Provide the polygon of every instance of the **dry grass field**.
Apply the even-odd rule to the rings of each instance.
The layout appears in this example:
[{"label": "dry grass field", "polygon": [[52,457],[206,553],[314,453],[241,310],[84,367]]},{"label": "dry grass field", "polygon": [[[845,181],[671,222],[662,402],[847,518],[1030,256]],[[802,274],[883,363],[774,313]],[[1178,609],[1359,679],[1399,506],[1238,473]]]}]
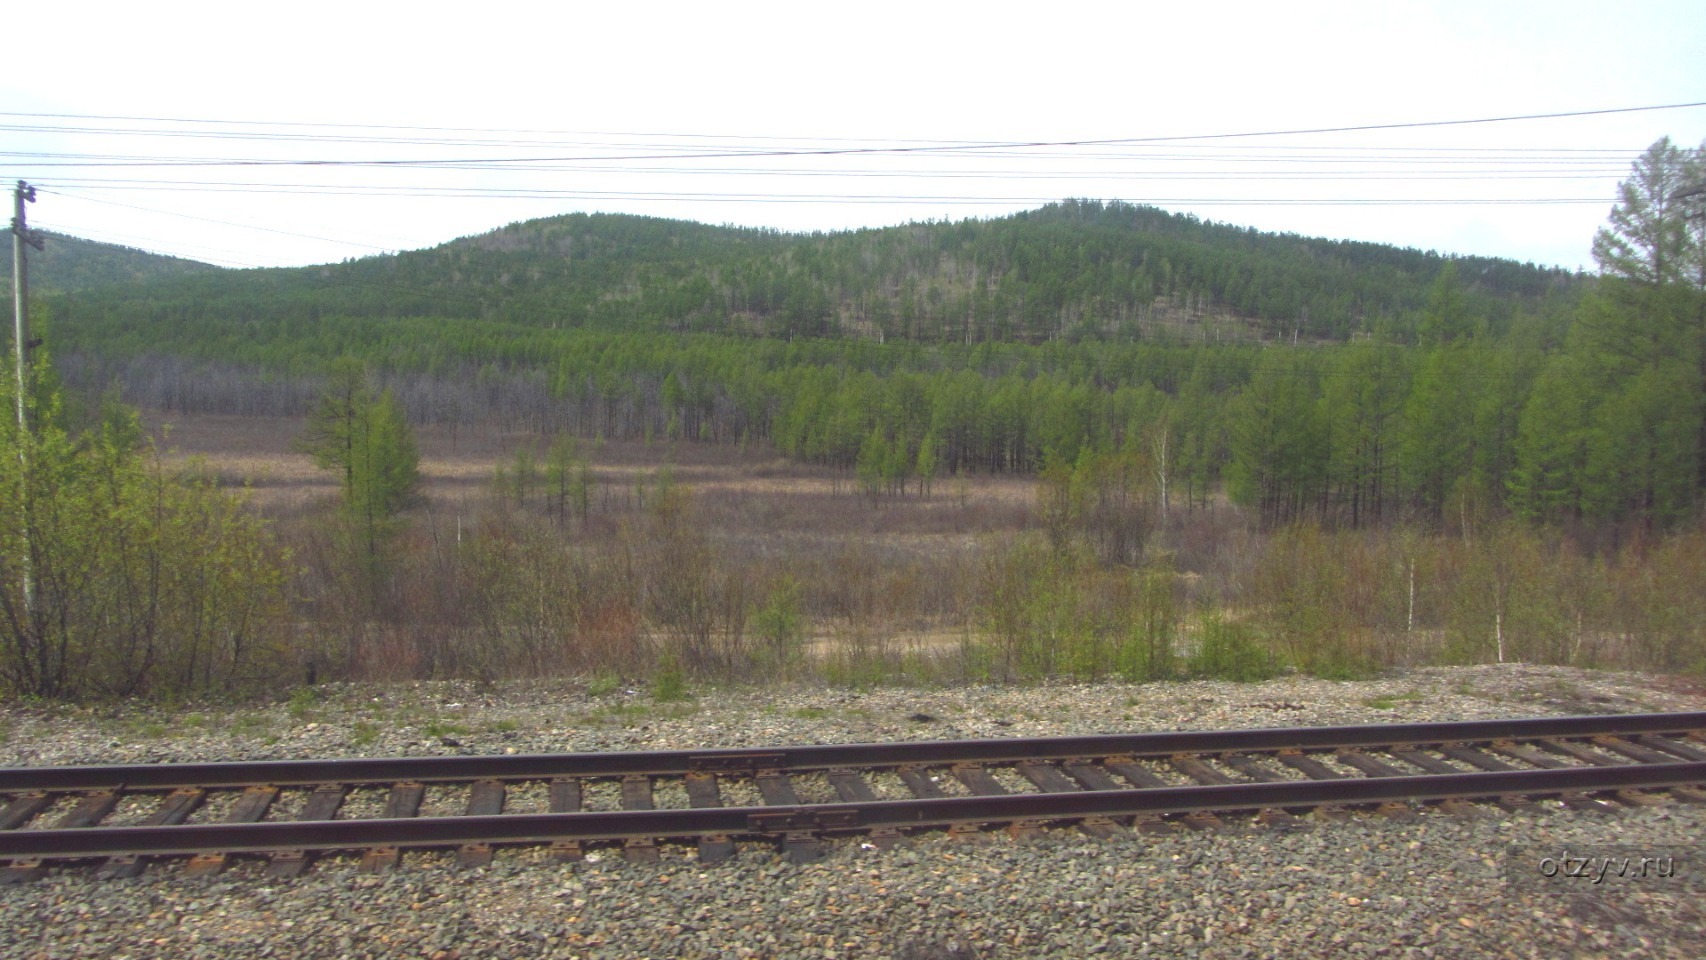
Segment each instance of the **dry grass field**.
[{"label": "dry grass field", "polygon": [[[691,522],[704,529],[723,568],[747,570],[760,582],[788,576],[803,584],[806,607],[846,610],[845,617],[814,617],[800,626],[805,649],[820,656],[875,645],[885,655],[938,653],[966,642],[967,627],[921,611],[959,606],[973,586],[985,543],[1035,524],[1035,479],[985,476],[939,478],[926,497],[913,486],[905,496],[873,499],[862,493],[850,472],[789,461],[764,444],[741,448],[700,443],[579,441],[576,454],[587,462],[591,479],[588,515],[567,531],[571,540],[589,544],[616,542],[623,528],[639,522],[662,477],[691,500]],[[305,425],[303,419],[166,414],[145,411],[144,423],[169,467],[198,462],[225,486],[246,489],[253,507],[291,530],[338,497],[337,478],[295,447]],[[542,466],[552,439],[534,434],[426,426],[415,432],[421,455],[422,497],[410,514],[416,529],[438,532],[467,528],[497,510],[495,474],[513,465],[518,449],[531,449],[542,479],[523,516],[547,524]]]},{"label": "dry grass field", "polygon": [[[591,466],[593,512],[620,515],[637,505],[640,489],[654,484],[666,470],[671,482],[690,493],[711,527],[726,535],[873,537],[899,542],[922,538],[948,544],[966,536],[1021,528],[1032,524],[1035,481],[1031,478],[981,476],[938,478],[928,496],[885,497],[874,504],[860,492],[850,472],[788,461],[766,445],[739,447],[682,441],[631,442],[580,441],[576,450]],[[294,448],[305,427],[303,419],[169,414],[148,410],[142,418],[168,465],[201,461],[222,484],[249,490],[255,507],[270,515],[285,515],[337,494],[337,477]],[[424,512],[440,515],[475,511],[490,498],[496,469],[512,464],[517,450],[530,449],[541,468],[551,440],[538,434],[433,426],[417,427]]]},{"label": "dry grass field", "polygon": [[[246,487],[292,557],[297,612],[330,663],[349,677],[527,676],[578,670],[644,675],[673,650],[694,671],[792,676],[806,667],[763,646],[813,653],[823,676],[864,682],[927,674],[987,677],[1206,675],[1255,680],[1285,668],[1334,677],[1436,662],[1524,661],[1682,672],[1705,670],[1699,624],[1706,622],[1697,572],[1706,569],[1706,537],[1695,531],[1608,555],[1580,551],[1559,533],[1491,521],[1470,535],[1405,528],[1328,531],[1309,525],[1264,532],[1238,507],[1157,511],[1145,501],[1120,514],[1076,513],[1062,527],[1054,488],[1031,476],[939,477],[930,492],[870,498],[849,472],[789,461],[764,444],[741,447],[688,442],[578,442],[589,483],[585,507],[566,515],[549,501],[542,473],[551,437],[438,426],[418,429],[423,492],[383,576],[372,581],[333,531],[338,479],[295,449],[303,420],[144,414],[168,465],[200,460],[224,485]],[[521,503],[494,480],[529,449],[541,479]],[[1101,556],[1098,537],[1129,528],[1144,538],[1141,564]]]}]

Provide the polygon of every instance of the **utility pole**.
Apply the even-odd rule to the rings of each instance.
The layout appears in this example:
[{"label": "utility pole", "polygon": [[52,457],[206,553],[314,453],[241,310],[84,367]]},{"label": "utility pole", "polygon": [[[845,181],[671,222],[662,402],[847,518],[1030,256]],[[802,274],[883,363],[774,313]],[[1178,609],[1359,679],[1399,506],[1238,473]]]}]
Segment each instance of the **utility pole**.
[{"label": "utility pole", "polygon": [[25,203],[35,202],[35,188],[19,180],[14,191],[14,216],[12,221],[13,247],[13,281],[15,324],[15,350],[17,397],[17,416],[20,432],[29,428],[27,403],[28,389],[29,351],[34,345],[29,338],[26,246],[32,246],[39,250],[43,249],[43,240],[27,228]]},{"label": "utility pole", "polygon": [[[28,485],[29,377],[29,353],[34,345],[29,336],[26,245],[42,250],[44,241],[27,228],[25,205],[35,200],[35,188],[19,180],[14,191],[13,246],[13,285],[15,314],[16,408],[19,432],[18,455],[21,463],[23,482]],[[32,558],[33,546],[30,540],[29,495],[26,489],[20,499],[20,508],[26,512],[23,521],[24,543],[21,561],[23,605],[26,622],[33,627],[36,603]]]}]

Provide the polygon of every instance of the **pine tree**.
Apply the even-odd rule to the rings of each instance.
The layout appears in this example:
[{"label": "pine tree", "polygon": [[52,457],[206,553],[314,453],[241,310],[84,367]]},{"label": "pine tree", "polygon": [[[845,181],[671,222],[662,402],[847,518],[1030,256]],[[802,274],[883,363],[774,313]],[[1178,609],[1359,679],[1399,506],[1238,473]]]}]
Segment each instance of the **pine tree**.
[{"label": "pine tree", "polygon": [[1419,364],[1404,409],[1400,446],[1402,482],[1417,506],[1434,522],[1442,521],[1447,502],[1461,480],[1468,475],[1474,453],[1472,432],[1478,384],[1474,379],[1472,346],[1456,342],[1432,351]]},{"label": "pine tree", "polygon": [[333,361],[321,399],[309,415],[306,432],[297,445],[299,449],[310,454],[319,468],[340,471],[346,492],[354,483],[354,447],[360,410],[371,401],[371,390],[366,369],[358,359],[346,356]]},{"label": "pine tree", "polygon": [[1405,352],[1392,344],[1364,341],[1347,345],[1332,362],[1321,403],[1330,438],[1332,480],[1341,506],[1349,510],[1351,526],[1380,522],[1395,493],[1401,418],[1409,383]]},{"label": "pine tree", "polygon": [[309,428],[299,445],[324,469],[335,469],[343,474],[344,505],[371,562],[379,557],[381,544],[393,530],[397,515],[412,502],[419,484],[419,453],[402,407],[388,388],[376,395],[365,371],[355,362],[345,360],[336,365],[330,387],[309,419]]},{"label": "pine tree", "polygon": [[1673,522],[1706,497],[1706,209],[1706,144],[1695,150],[1681,149],[1662,137],[1637,160],[1607,221],[1594,240],[1593,252],[1603,274],[1598,292],[1586,300],[1569,345],[1598,387],[1588,442],[1583,504],[1590,513],[1614,519],[1633,514],[1652,522]]},{"label": "pine tree", "polygon": [[348,507],[362,529],[370,557],[378,556],[380,540],[392,531],[398,514],[413,500],[419,484],[419,456],[412,432],[400,406],[391,391],[387,390],[362,410],[353,451],[352,483],[348,490]]},{"label": "pine tree", "polygon": [[1690,199],[1691,190],[1701,186],[1701,152],[1678,148],[1666,136],[1655,143],[1634,163],[1630,178],[1620,183],[1618,203],[1612,208],[1608,225],[1597,231],[1592,251],[1603,274],[1653,286],[1680,282],[1706,286],[1706,261],[1701,257],[1698,231],[1690,228],[1687,215],[1695,207]]},{"label": "pine tree", "polygon": [[1324,490],[1327,465],[1327,434],[1319,415],[1315,373],[1306,357],[1289,350],[1275,349],[1262,355],[1249,386],[1226,407],[1232,459],[1228,467],[1228,488],[1235,501],[1257,504],[1264,526],[1273,527],[1299,518],[1313,498]]},{"label": "pine tree", "polygon": [[1582,357],[1567,352],[1553,358],[1538,378],[1521,415],[1516,441],[1516,465],[1509,483],[1512,506],[1520,517],[1533,521],[1558,521],[1582,517],[1585,505],[1582,484],[1585,476],[1591,403],[1586,386]]}]

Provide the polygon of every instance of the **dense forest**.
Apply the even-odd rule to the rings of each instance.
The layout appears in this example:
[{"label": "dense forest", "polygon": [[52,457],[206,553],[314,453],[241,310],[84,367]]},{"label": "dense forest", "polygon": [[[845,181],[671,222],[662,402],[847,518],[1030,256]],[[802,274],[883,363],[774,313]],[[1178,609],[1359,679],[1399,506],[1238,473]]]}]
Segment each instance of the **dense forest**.
[{"label": "dense forest", "polygon": [[[165,278],[217,274],[220,268],[198,261],[156,254],[117,245],[87,240],[50,231],[34,231],[44,242],[41,252],[31,252],[29,258],[30,284],[33,290],[62,292],[127,286]],[[12,279],[9,269],[0,279],[0,290],[10,300]]]},{"label": "dense forest", "polygon": [[[94,387],[118,382],[133,403],[185,411],[302,414],[332,359],[355,356],[379,372],[415,421],[487,422],[595,437],[684,437],[715,442],[768,440],[788,455],[881,476],[889,489],[953,471],[1033,471],[1090,456],[1157,459],[1152,471],[1183,506],[1204,505],[1222,490],[1253,508],[1264,527],[1306,517],[1350,525],[1514,514],[1536,520],[1669,526],[1693,516],[1699,500],[1699,440],[1699,403],[1659,404],[1661,395],[1699,397],[1698,287],[1616,274],[1600,280],[1516,263],[1262,233],[1128,205],[1073,200],[1009,218],[800,236],[631,217],[575,215],[515,225],[425,251],[294,270],[230,271],[84,290],[47,301],[52,344],[69,382]],[[1669,175],[1674,181],[1693,153],[1672,149]]]},{"label": "dense forest", "polygon": [[1445,263],[1454,262],[1469,309],[1500,333],[1518,310],[1579,285],[1580,279],[1562,271],[1485,258],[1456,258],[1372,244],[1268,234],[1128,204],[1070,200],[1000,220],[927,223],[833,234],[795,235],[629,216],[578,214],[517,224],[431,249],[302,269],[216,272],[164,282],[91,291],[79,299],[79,314],[92,322],[124,321],[139,327],[251,323],[311,323],[325,317],[366,320],[417,317],[626,332],[659,331],[948,343],[1023,342],[1109,338],[1341,340],[1389,326],[1388,335],[1413,341],[1413,321]]}]

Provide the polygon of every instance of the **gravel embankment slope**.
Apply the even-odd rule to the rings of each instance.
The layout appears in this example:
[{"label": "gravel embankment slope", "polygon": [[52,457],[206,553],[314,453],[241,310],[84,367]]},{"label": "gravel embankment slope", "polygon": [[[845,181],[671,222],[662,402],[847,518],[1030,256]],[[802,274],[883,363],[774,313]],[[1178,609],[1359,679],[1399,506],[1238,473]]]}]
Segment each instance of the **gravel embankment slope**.
[{"label": "gravel embankment slope", "polygon": [[[1600,844],[1706,848],[1706,809],[1673,803],[1611,815],[1545,812],[1460,818],[1429,812],[1412,824],[1361,816],[1290,834],[1262,830],[1098,841],[1064,829],[1034,841],[962,842],[927,834],[888,854],[841,842],[820,864],[792,866],[755,844],[730,863],[701,868],[688,847],[667,847],[660,865],[632,865],[607,852],[574,866],[549,863],[537,852],[502,851],[493,869],[461,873],[442,855],[410,855],[402,872],[377,878],[357,873],[353,857],[324,860],[295,882],[268,881],[247,861],[215,879],[185,879],[178,864],[157,865],[137,881],[95,882],[83,871],[55,871],[37,885],[0,888],[0,957],[859,957],[958,958],[1111,956],[1698,957],[1706,954],[1706,898],[1680,881],[1550,888],[1506,880],[1506,846],[1520,843],[1540,852]],[[1295,677],[1262,684],[1068,685],[1016,688],[701,691],[692,704],[654,704],[647,695],[619,690],[593,697],[577,684],[324,687],[318,699],[247,709],[76,711],[0,706],[0,765],[606,750],[1277,726],[1706,709],[1706,687],[1666,678],[1507,666],[1421,670],[1372,682],[1336,683]],[[457,799],[430,793],[424,813]]]}]

